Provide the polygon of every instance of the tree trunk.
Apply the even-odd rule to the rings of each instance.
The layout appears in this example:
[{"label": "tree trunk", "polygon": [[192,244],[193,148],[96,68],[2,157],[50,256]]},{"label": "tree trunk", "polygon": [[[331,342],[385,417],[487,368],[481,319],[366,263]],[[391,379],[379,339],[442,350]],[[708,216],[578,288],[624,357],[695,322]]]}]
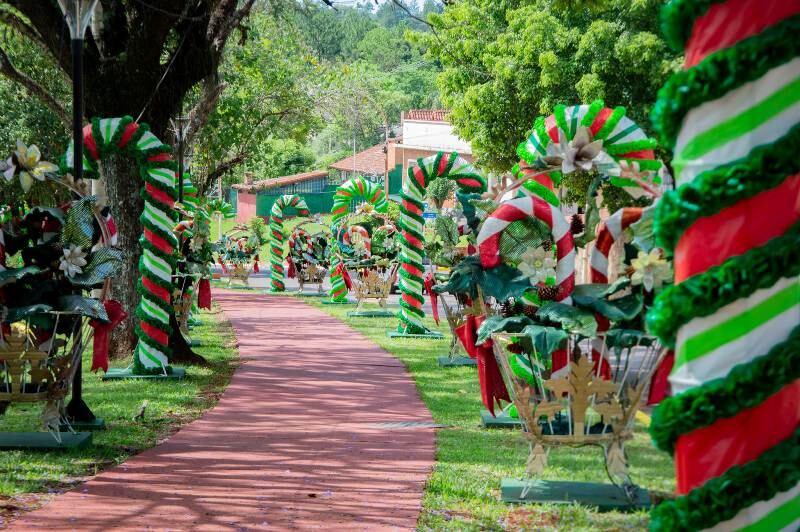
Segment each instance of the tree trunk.
[{"label": "tree trunk", "polygon": [[108,200],[118,231],[118,245],[126,254],[121,270],[112,283],[111,297],[119,301],[128,313],[128,317],[116,328],[112,334],[109,353],[112,358],[123,358],[131,355],[136,344],[135,326],[136,322],[135,313],[139,300],[137,289],[139,277],[138,264],[142,252],[139,241],[143,228],[140,218],[144,205],[140,193],[142,183],[135,160],[126,157],[115,155],[104,159],[102,177],[105,181]]}]

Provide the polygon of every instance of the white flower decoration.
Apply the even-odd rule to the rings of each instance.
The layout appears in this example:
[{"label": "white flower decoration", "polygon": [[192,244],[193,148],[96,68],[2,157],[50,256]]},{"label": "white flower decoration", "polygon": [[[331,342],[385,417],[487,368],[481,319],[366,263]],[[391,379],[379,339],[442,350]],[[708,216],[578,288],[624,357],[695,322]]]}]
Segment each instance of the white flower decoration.
[{"label": "white flower decoration", "polygon": [[[14,154],[20,170],[19,175],[20,183],[25,193],[29,191],[35,179],[43,182],[47,173],[57,172],[58,168],[56,165],[45,161],[41,161],[41,155],[40,151],[36,145],[26,146],[21,140],[17,140],[17,146]],[[11,157],[6,163],[6,168],[4,172],[4,177],[10,181],[17,169]]]},{"label": "white flower decoration", "polygon": [[548,278],[554,278],[556,274],[555,268],[557,263],[550,253],[541,247],[535,248],[528,248],[521,257],[521,261],[517,267],[523,274],[524,276],[529,278],[532,285],[536,285],[540,283],[546,282]]},{"label": "white flower decoration", "polygon": [[643,285],[644,289],[649,292],[662,286],[664,282],[672,279],[672,273],[670,265],[665,259],[661,258],[661,251],[658,249],[654,249],[647,253],[639,250],[638,257],[631,262],[634,271],[631,277],[631,281],[632,285]]},{"label": "white flower decoration", "polygon": [[60,270],[64,271],[66,277],[71,278],[78,274],[83,273],[82,267],[87,265],[86,257],[88,255],[82,250],[81,246],[70,245],[70,247],[63,250],[64,257],[61,260],[59,267]]},{"label": "white flower decoration", "polygon": [[552,166],[561,165],[561,171],[565,174],[573,172],[578,168],[585,170],[591,170],[595,164],[595,159],[602,155],[603,140],[597,140],[593,141],[591,133],[587,127],[580,127],[571,141],[567,140],[566,134],[562,129],[558,129],[559,139],[558,143],[548,143],[545,161]]}]

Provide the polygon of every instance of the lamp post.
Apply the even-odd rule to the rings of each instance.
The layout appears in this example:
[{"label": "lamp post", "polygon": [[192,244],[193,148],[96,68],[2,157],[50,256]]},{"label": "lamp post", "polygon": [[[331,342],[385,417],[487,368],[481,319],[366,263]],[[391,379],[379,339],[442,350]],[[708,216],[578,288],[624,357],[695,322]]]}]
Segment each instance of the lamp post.
[{"label": "lamp post", "polygon": [[[82,60],[84,36],[88,27],[98,0],[57,0],[70,30],[71,44],[73,95],[73,176],[76,183],[82,178],[83,168],[83,67]],[[82,362],[79,358],[73,382],[71,399],[66,408],[67,417],[78,424],[93,424],[100,428],[104,426],[102,420],[97,420],[82,398]]]},{"label": "lamp post", "polygon": [[184,143],[188,129],[190,118],[185,116],[180,116],[171,121],[175,132],[176,138],[178,145],[178,200],[181,204],[183,201],[183,187],[184,159]]}]

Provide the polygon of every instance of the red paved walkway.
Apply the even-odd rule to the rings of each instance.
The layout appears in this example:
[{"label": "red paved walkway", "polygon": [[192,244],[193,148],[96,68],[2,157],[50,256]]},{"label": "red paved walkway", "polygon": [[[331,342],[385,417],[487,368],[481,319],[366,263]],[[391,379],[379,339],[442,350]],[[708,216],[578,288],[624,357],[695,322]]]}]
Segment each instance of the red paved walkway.
[{"label": "red paved walkway", "polygon": [[432,421],[407,373],[398,361],[347,326],[296,299],[241,293],[217,292],[217,298],[236,331],[243,363],[217,406],[200,419],[188,425],[162,445],[134,457],[125,464],[105,472],[15,522],[16,530],[210,530],[317,529],[344,530],[413,529],[419,512],[422,490],[434,460],[434,436],[431,429],[385,429],[374,425],[380,421]]}]

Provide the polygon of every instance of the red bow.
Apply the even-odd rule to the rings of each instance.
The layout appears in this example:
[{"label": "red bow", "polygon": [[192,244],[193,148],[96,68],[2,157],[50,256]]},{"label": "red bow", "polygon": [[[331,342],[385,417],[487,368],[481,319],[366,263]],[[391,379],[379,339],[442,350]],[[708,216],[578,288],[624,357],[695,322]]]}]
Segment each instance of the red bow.
[{"label": "red bow", "polygon": [[656,369],[652,377],[650,385],[650,389],[647,401],[647,405],[657,404],[670,395],[670,388],[668,378],[673,368],[675,357],[674,351],[669,351]]},{"label": "red bow", "polygon": [[499,400],[511,401],[496,360],[493,353],[493,342],[488,340],[479,346],[475,343],[479,326],[485,320],[485,316],[468,315],[464,324],[456,328],[455,332],[470,357],[477,359],[477,364],[482,400],[487,409],[494,415],[494,405],[502,406]]},{"label": "red bow", "polygon": [[255,273],[259,273],[260,269],[259,268],[259,257],[257,254],[254,258],[254,262],[253,271]]},{"label": "red bow", "polygon": [[106,373],[108,370],[109,360],[108,353],[110,337],[109,336],[112,330],[126,318],[127,314],[120,303],[115,300],[105,300],[103,304],[109,319],[109,323],[105,323],[98,320],[90,320],[89,324],[94,330],[93,351],[91,371],[95,371],[102,368]]},{"label": "red bow", "polygon": [[291,257],[290,255],[287,259],[288,268],[287,269],[287,277],[290,279],[294,279],[296,276],[296,268],[294,262]]},{"label": "red bow", "polygon": [[211,296],[210,281],[207,279],[200,279],[198,287],[198,308],[211,310]]},{"label": "red bow", "polygon": [[434,283],[434,279],[433,274],[429,272],[426,276],[424,280],[424,288],[428,293],[430,297],[432,308],[432,313],[434,321],[438,326],[439,322],[438,295],[433,289]]},{"label": "red bow", "polygon": [[217,260],[221,268],[223,273],[227,273],[227,269],[224,263],[220,257],[219,256]]},{"label": "red bow", "polygon": [[352,291],[352,281],[348,272],[345,268],[343,263],[339,263],[341,264],[337,265],[336,272],[337,274],[342,276],[343,280],[348,291]]}]

